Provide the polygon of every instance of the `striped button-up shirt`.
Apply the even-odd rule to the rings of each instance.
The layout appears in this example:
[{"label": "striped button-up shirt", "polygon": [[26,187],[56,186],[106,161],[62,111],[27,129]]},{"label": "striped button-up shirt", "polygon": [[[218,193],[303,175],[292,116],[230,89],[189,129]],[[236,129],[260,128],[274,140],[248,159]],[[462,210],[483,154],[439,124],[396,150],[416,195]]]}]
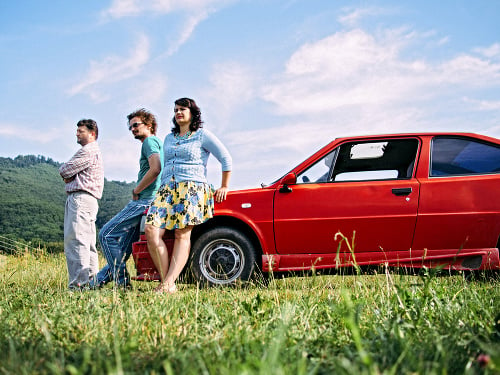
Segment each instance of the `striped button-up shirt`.
[{"label": "striped button-up shirt", "polygon": [[73,178],[70,182],[66,183],[65,189],[68,194],[73,192],[84,191],[99,199],[101,198],[104,186],[104,176],[102,156],[97,142],[94,141],[87,144],[77,151],[70,160],[62,165],[59,169],[59,173],[64,179]]}]

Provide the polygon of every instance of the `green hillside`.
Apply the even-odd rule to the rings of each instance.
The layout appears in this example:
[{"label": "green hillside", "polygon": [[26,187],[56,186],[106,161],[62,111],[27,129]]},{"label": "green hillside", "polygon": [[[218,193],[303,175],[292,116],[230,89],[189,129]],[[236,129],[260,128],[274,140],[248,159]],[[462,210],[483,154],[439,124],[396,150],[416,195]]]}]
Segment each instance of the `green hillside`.
[{"label": "green hillside", "polygon": [[[0,236],[4,236],[27,241],[59,242],[63,240],[64,205],[66,198],[63,182],[58,172],[59,163],[41,156],[27,155],[29,156],[19,156],[13,159],[0,157]],[[103,197],[100,201],[97,222],[98,229],[122,208],[129,201],[134,184],[129,183],[105,180]]]}]

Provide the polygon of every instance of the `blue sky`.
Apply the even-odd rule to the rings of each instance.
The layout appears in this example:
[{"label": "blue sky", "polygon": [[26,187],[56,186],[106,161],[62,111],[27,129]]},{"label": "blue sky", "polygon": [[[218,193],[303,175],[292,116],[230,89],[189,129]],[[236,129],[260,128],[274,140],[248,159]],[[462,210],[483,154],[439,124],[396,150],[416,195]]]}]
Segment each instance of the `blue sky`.
[{"label": "blue sky", "polygon": [[[194,98],[201,107],[205,125],[225,143],[233,157],[232,189],[257,186],[262,182],[271,182],[334,138],[347,135],[423,131],[469,131],[500,138],[500,2],[495,0],[391,1],[291,0],[114,0],[0,1],[0,46],[3,53],[0,62],[0,156],[14,157],[20,154],[43,155],[63,163],[80,147],[76,142],[76,122],[82,118],[94,118],[100,127],[99,141],[104,157],[106,177],[111,180],[132,181],[136,178],[140,143],[133,139],[126,128],[126,114],[144,106],[158,116],[160,126],[158,136],[163,139],[170,130],[174,99],[186,96]],[[216,186],[220,180],[219,164],[212,159],[209,164],[209,180]]]}]

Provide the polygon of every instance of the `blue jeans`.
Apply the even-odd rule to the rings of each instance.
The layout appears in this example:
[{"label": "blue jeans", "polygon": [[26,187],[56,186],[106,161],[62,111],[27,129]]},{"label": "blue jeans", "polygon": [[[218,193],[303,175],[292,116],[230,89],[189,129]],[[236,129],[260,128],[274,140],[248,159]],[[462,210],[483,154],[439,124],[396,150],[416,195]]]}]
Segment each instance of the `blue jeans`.
[{"label": "blue jeans", "polygon": [[108,222],[103,226],[99,233],[99,239],[103,253],[108,263],[98,272],[93,284],[96,286],[101,286],[111,281],[115,282],[117,286],[126,286],[130,284],[130,277],[126,267],[126,263],[132,252],[132,243],[136,241],[139,237],[139,226],[142,215],[151,203],[152,199],[141,199],[136,201],[132,200],[117,214]]}]

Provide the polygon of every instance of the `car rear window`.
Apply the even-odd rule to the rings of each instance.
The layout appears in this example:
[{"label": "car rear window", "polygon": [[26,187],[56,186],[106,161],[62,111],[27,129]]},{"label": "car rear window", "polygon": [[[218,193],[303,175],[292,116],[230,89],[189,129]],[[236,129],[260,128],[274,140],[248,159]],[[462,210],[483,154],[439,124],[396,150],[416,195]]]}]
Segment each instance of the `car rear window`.
[{"label": "car rear window", "polygon": [[430,176],[436,177],[440,176],[491,174],[500,172],[500,146],[495,144],[483,142],[467,138],[444,136],[439,136],[434,138],[432,142],[431,159],[431,167]]}]

